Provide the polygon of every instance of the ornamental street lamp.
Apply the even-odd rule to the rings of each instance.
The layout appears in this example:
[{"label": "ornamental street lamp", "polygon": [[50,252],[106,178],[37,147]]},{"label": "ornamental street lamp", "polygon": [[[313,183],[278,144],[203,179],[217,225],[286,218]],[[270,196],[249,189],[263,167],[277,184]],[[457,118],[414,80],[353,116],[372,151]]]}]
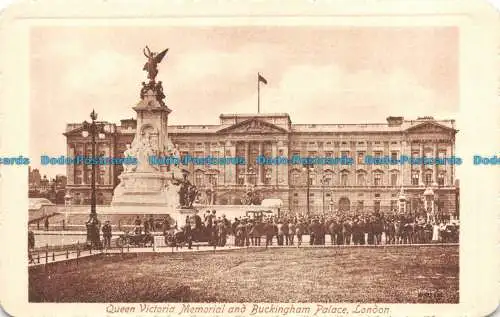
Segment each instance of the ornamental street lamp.
[{"label": "ornamental street lamp", "polygon": [[82,125],[83,126],[82,137],[87,138],[90,134],[91,138],[92,151],[91,164],[91,207],[89,220],[86,224],[87,230],[87,243],[90,248],[102,248],[102,245],[100,241],[99,228],[99,222],[97,218],[96,207],[96,182],[95,178],[96,168],[96,162],[94,161],[96,156],[96,135],[100,140],[105,138],[104,132],[106,127],[103,123],[97,122],[97,114],[94,109],[90,115],[91,123],[84,121]]},{"label": "ornamental street lamp", "polygon": [[328,182],[327,181],[327,175],[323,175],[320,182],[321,182],[322,188],[322,209],[323,217],[325,214],[325,186]]},{"label": "ornamental street lamp", "polygon": [[304,163],[303,166],[303,170],[307,172],[307,177],[306,198],[306,205],[307,211],[306,213],[309,218],[310,214],[310,172],[313,171],[314,171],[314,165],[311,163]]},{"label": "ornamental street lamp", "polygon": [[91,137],[92,157],[91,158],[92,162],[91,167],[91,205],[90,216],[95,218],[97,217],[96,208],[96,182],[95,178],[96,170],[96,165],[94,161],[96,154],[96,136],[100,139],[105,139],[104,130],[104,124],[102,123],[96,122],[97,118],[97,113],[93,109],[91,113],[90,112],[91,123],[84,121],[83,126],[82,136],[85,138],[90,135]]}]

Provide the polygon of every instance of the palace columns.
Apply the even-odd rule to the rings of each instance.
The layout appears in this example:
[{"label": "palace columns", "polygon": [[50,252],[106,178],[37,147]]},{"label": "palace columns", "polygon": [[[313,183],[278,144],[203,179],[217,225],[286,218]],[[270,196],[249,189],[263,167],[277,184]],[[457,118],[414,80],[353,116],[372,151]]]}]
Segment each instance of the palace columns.
[{"label": "palace columns", "polygon": [[[278,181],[277,175],[278,167],[278,166],[274,164],[272,165],[271,166],[272,170],[271,177],[271,184],[276,185],[277,185]],[[277,144],[276,142],[272,142],[272,158],[276,158],[277,156]]]},{"label": "palace columns", "polygon": [[[446,172],[445,185],[450,186],[454,186],[453,179],[454,181],[453,169],[454,171],[454,166],[450,164],[446,164],[445,166],[446,168]],[[446,148],[446,157],[450,158],[454,156],[453,146],[450,144],[448,144]]]},{"label": "palace columns", "polygon": [[[420,181],[418,181],[422,184],[424,184],[424,178],[425,176],[424,171],[425,165],[424,167],[423,160],[421,165],[420,163]],[[419,150],[420,155],[420,159],[422,159],[424,156],[424,141],[422,140],[420,140],[420,152]]]},{"label": "palace columns", "polygon": [[[257,181],[259,185],[262,185],[263,183],[263,169],[264,165],[262,164],[256,164],[256,167],[258,175]],[[260,156],[264,155],[263,150],[263,142],[259,142],[258,147],[259,145],[259,149],[258,156]]]},{"label": "palace columns", "polygon": [[[438,166],[435,161],[435,163],[433,165],[433,176],[434,182],[438,183]],[[434,153],[434,158],[435,160],[438,156],[438,141],[436,140],[434,144],[433,155]]]}]

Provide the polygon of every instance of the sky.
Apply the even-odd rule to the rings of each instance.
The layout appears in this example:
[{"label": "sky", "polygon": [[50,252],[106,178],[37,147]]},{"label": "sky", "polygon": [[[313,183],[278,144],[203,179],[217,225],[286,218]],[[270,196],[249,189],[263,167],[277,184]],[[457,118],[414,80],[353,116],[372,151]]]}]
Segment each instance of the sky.
[{"label": "sky", "polygon": [[[33,167],[40,168],[39,155],[66,156],[66,140],[62,134],[67,123],[77,123],[89,119],[89,113],[95,108],[100,120],[118,123],[120,119],[135,117],[132,107],[138,102],[142,81],[146,81],[146,72],[141,70],[146,60],[142,51],[146,44],[155,53],[169,47],[168,53],[159,66],[157,80],[161,80],[167,97],[166,104],[173,110],[169,117],[169,124],[218,124],[220,113],[257,113],[257,71],[268,80],[268,85],[261,85],[261,113],[290,113],[292,123],[369,123],[385,122],[387,116],[402,116],[411,119],[427,115],[440,119],[454,119],[459,108],[458,79],[458,29],[453,27],[347,27],[277,26],[211,27],[39,27],[32,29],[30,39],[30,155]],[[52,176],[65,173],[65,166],[52,167],[43,166],[40,173]]]}]

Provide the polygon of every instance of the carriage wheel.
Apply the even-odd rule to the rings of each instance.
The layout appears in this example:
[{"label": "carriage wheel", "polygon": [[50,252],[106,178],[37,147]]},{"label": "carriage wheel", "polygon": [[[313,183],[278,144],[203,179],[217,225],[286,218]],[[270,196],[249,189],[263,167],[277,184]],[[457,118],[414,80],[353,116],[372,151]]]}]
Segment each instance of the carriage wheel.
[{"label": "carriage wheel", "polygon": [[122,237],[119,237],[116,241],[116,246],[120,248],[124,246],[125,244],[126,246],[126,239]]}]

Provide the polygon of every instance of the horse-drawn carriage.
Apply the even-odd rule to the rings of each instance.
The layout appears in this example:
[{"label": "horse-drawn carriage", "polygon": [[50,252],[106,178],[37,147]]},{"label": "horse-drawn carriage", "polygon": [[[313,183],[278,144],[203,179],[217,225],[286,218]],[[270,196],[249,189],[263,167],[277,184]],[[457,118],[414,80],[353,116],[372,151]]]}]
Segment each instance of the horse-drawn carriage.
[{"label": "horse-drawn carriage", "polygon": [[174,228],[165,231],[165,241],[166,245],[171,247],[178,246],[190,245],[193,243],[208,243],[208,245],[213,245],[217,242],[215,240],[216,232],[216,226],[213,222],[211,227],[207,227],[201,220],[200,216],[196,215],[188,216],[189,220],[189,229],[185,225],[180,228],[177,226]]}]

